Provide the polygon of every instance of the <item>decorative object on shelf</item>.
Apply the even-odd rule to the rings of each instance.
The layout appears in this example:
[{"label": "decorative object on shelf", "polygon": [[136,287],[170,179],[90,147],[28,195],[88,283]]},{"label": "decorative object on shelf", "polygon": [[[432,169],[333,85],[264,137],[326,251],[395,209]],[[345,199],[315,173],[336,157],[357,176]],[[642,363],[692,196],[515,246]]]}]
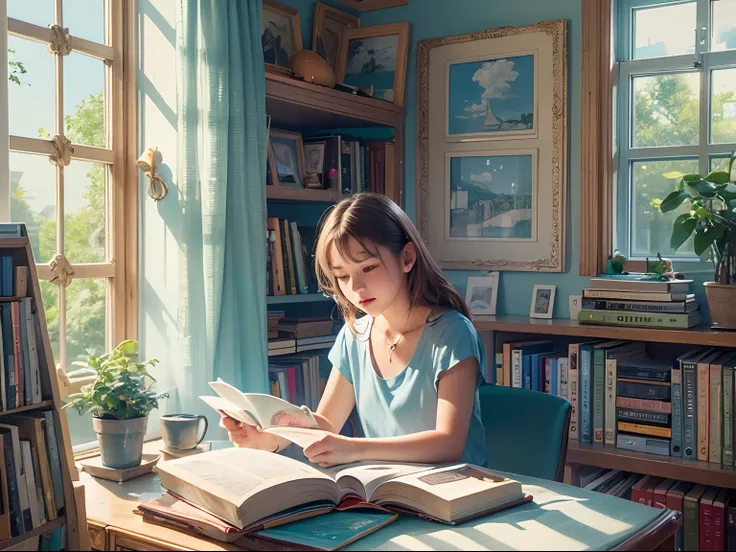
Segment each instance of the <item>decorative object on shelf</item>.
[{"label": "decorative object on shelf", "polygon": [[675,190],[660,202],[654,201],[662,213],[675,212],[684,202],[689,201],[689,208],[674,220],[670,246],[677,251],[694,233],[693,245],[695,254],[701,256],[709,251],[715,269],[714,281],[704,283],[707,300],[714,328],[736,330],[736,282],[736,181],[732,179],[732,171],[736,155],[736,150],[730,156],[727,171],[718,170],[712,171],[704,177],[698,174],[685,174],[675,171],[662,175],[677,181]]},{"label": "decorative object on shelf", "polygon": [[156,169],[161,164],[162,156],[157,147],[152,148],[148,147],[141,155],[136,162],[136,166],[141,169],[150,180],[148,192],[149,196],[156,201],[163,199],[168,194],[168,188],[165,182],[160,176],[156,175]]},{"label": "decorative object on shelf", "polygon": [[409,35],[409,24],[404,22],[377,26],[345,29],[342,37],[341,56],[338,61],[337,76],[338,81],[362,89],[370,89],[372,97],[391,102],[399,106],[403,106]]},{"label": "decorative object on shelf", "polygon": [[395,7],[408,5],[409,0],[339,0],[340,2],[354,9],[361,11],[368,11]]},{"label": "decorative object on shelf", "polygon": [[565,250],[567,165],[567,52],[565,19],[520,27],[507,27],[463,35],[421,40],[418,44],[419,99],[418,132],[419,230],[434,256],[444,268],[565,272]]},{"label": "decorative object on shelf", "polygon": [[75,408],[81,415],[89,413],[93,415],[93,427],[96,432],[103,466],[120,470],[141,465],[143,440],[146,431],[149,412],[158,407],[158,400],[169,397],[168,392],[158,395],[150,388],[155,381],[148,372],[148,366],[154,366],[158,361],[154,359],[137,363],[138,345],[136,341],[126,339],[110,352],[97,357],[91,354],[87,362],[76,361],[72,364],[83,367],[71,373],[75,376],[91,375],[96,376],[94,381],[83,386],[79,392],[70,395],[62,408]]},{"label": "decorative object on shelf", "polygon": [[489,272],[486,276],[468,278],[466,294],[466,302],[472,314],[487,315],[496,315],[497,296],[499,281],[499,272]]},{"label": "decorative object on shelf", "polygon": [[307,188],[315,188],[319,189],[324,187],[323,185],[324,179],[323,177],[324,171],[325,151],[326,141],[304,143],[305,173],[305,183]]},{"label": "decorative object on shelf", "polygon": [[578,320],[580,311],[582,308],[582,295],[569,295],[569,320]]},{"label": "decorative object on shelf", "polygon": [[290,61],[292,70],[296,76],[303,79],[308,82],[323,86],[330,88],[334,87],[336,83],[334,71],[320,55],[313,51],[309,50],[302,50],[294,55]]},{"label": "decorative object on shelf", "polygon": [[556,289],[556,285],[534,285],[530,313],[530,318],[544,318],[548,319],[552,318]]},{"label": "decorative object on shelf", "polygon": [[274,185],[297,187],[304,187],[303,175],[305,174],[304,149],[302,135],[298,133],[275,129],[271,129],[269,140],[269,161]]},{"label": "decorative object on shelf", "polygon": [[298,10],[274,0],[263,0],[262,22],[261,26],[263,54],[267,70],[291,75],[291,66],[290,61],[292,56],[303,49],[302,42],[300,16]]},{"label": "decorative object on shelf", "polygon": [[337,63],[341,56],[343,30],[350,28],[360,28],[360,18],[317,1],[315,4],[312,43],[312,50],[324,58],[334,73],[337,69]]}]

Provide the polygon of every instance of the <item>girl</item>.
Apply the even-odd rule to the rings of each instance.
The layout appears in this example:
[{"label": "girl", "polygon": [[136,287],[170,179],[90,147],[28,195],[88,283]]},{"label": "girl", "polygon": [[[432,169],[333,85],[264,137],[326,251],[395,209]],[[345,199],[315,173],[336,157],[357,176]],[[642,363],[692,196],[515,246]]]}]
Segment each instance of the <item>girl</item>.
[{"label": "girl", "polygon": [[[346,322],[328,356],[333,368],[315,416],[320,427],[332,433],[303,450],[307,460],[323,467],[366,460],[426,463],[463,462],[484,466],[488,463],[477,390],[482,381],[485,368],[484,352],[464,300],[442,274],[410,219],[397,205],[383,195],[364,193],[340,201],[326,219],[316,246],[316,273],[321,289],[334,297]],[[220,422],[236,445],[278,452],[289,443],[224,416]],[[355,406],[366,438],[348,438],[338,433]]]}]

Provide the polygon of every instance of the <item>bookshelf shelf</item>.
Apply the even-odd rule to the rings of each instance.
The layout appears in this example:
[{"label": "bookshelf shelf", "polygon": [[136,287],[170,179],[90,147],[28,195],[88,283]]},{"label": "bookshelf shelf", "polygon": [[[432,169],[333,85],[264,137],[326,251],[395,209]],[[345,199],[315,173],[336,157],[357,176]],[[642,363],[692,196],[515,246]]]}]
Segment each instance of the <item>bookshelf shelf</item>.
[{"label": "bookshelf shelf", "polygon": [[668,456],[661,456],[647,453],[623,450],[609,445],[591,444],[584,444],[574,441],[569,441],[566,462],[570,464],[577,464],[593,466],[608,469],[615,469],[643,474],[688,481],[700,484],[736,489],[736,471],[722,469],[719,464]]},{"label": "bookshelf shelf", "polygon": [[36,528],[31,531],[18,536],[0,541],[0,550],[5,550],[25,541],[46,533],[66,523],[66,516],[62,515],[52,521],[44,524]]},{"label": "bookshelf shelf", "polygon": [[688,330],[649,328],[640,328],[579,324],[576,320],[560,319],[533,319],[526,316],[516,315],[504,315],[500,316],[473,316],[473,324],[479,331],[498,331],[567,336],[654,342],[723,347],[736,347],[736,332],[715,331],[708,328],[692,328]]},{"label": "bookshelf shelf", "polygon": [[36,404],[29,405],[14,409],[0,412],[0,417],[19,413],[28,411],[46,409],[53,407],[53,400],[47,400]]},{"label": "bookshelf shelf", "polygon": [[271,185],[266,187],[266,195],[267,199],[272,200],[310,202],[335,203],[341,199],[340,191],[329,189],[324,190]]},{"label": "bookshelf shelf", "polygon": [[323,294],[317,293],[311,294],[298,294],[275,296],[267,296],[267,304],[281,304],[298,303],[315,302],[332,301],[332,298],[324,296]]}]

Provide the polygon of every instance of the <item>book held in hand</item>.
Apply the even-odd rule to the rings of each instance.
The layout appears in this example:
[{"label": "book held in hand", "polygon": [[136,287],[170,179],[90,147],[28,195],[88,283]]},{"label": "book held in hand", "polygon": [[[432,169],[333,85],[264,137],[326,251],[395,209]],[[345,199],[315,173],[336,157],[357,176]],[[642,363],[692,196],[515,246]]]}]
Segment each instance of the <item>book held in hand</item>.
[{"label": "book held in hand", "polygon": [[343,500],[355,498],[390,509],[413,513],[449,524],[455,524],[500,509],[519,504],[531,498],[525,495],[519,482],[467,464],[448,465],[440,467],[424,464],[411,464],[367,462],[322,469],[274,453],[242,448],[229,448],[164,462],[158,469],[161,485],[173,494],[241,529],[257,523],[277,513],[308,504],[321,503],[339,505]]}]

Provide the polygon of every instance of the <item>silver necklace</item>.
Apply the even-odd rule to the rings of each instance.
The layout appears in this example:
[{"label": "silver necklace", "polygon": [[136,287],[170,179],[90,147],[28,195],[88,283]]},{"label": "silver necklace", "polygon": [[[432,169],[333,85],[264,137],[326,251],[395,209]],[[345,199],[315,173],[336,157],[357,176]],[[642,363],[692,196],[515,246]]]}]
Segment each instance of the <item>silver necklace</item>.
[{"label": "silver necklace", "polygon": [[387,335],[385,333],[384,336],[385,342],[388,347],[389,351],[389,363],[392,363],[392,356],[398,344],[402,339],[411,313],[411,309],[410,308],[407,318],[400,334],[397,340],[393,343],[389,343]]}]

